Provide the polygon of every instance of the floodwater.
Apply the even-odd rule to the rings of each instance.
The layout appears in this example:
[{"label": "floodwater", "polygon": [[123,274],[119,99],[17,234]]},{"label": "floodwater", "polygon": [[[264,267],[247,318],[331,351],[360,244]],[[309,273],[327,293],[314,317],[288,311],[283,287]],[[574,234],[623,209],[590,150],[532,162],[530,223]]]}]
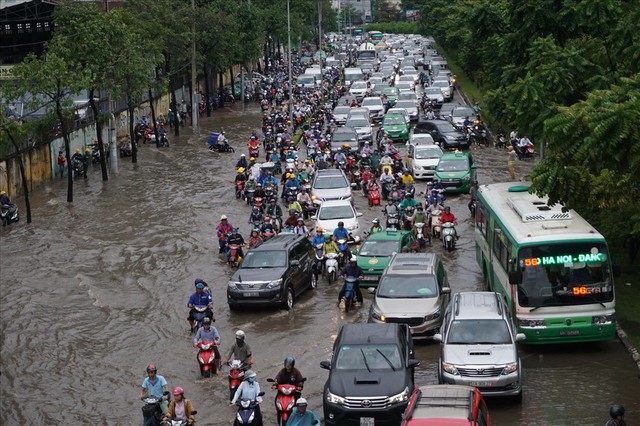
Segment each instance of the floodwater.
[{"label": "floodwater", "polygon": [[[238,106],[239,111],[217,111],[214,118],[203,120],[199,135],[186,128],[170,148],[140,147],[138,164],[120,162],[119,173],[102,184],[97,166],[86,181],[76,181],[74,204],[65,203],[66,180],[55,180],[31,194],[35,222],[28,226],[22,222],[1,230],[1,323],[0,392],[3,424],[141,424],[141,402],[136,398],[148,364],[154,362],[171,387],[181,385],[199,413],[197,418],[200,425],[230,425],[236,410],[227,405],[227,373],[201,380],[186,318],[186,304],[196,277],[201,277],[212,286],[218,329],[223,337],[222,352],[227,352],[237,328],[244,330],[253,349],[258,381],[267,393],[262,409],[266,425],[275,424],[274,393],[264,380],[275,375],[287,355],[292,355],[308,380],[303,393],[318,416],[322,414],[322,392],[327,373],[318,363],[329,358],[332,342],[342,324],[366,321],[372,297],[365,292],[365,306],[358,312],[341,315],[336,307],[338,288],[321,280],[317,289],[303,294],[291,312],[275,309],[230,312],[226,303],[226,283],[232,272],[219,255],[213,231],[223,213],[247,236],[249,208],[233,194],[233,166],[252,131],[260,128],[260,114],[256,105]],[[502,401],[488,401],[492,418],[497,425],[581,425],[604,424],[611,403],[623,403],[631,421],[640,419],[640,386],[637,369],[618,340],[596,344],[523,348],[524,398],[520,405]],[[475,258],[472,222],[463,196],[451,196],[446,200],[460,220],[458,250],[446,254],[437,243],[433,249],[444,257],[453,291],[480,290],[483,282]],[[506,153],[492,148],[475,151],[481,183],[506,180]],[[437,344],[418,344],[416,354],[421,363],[416,372],[416,384],[436,384]],[[206,149],[207,132],[224,127],[237,154],[213,154]],[[382,212],[368,207],[362,195],[356,195],[363,227]],[[524,175],[531,165],[519,162],[518,175]]]}]

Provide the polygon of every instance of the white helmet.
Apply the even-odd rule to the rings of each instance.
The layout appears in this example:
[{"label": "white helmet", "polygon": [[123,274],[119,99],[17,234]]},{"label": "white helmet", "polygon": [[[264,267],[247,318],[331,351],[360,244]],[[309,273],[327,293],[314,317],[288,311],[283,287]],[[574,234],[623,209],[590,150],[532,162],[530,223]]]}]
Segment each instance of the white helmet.
[{"label": "white helmet", "polygon": [[222,215],[220,219],[221,220],[227,220],[227,216],[226,215]]},{"label": "white helmet", "polygon": [[354,255],[352,255],[350,259],[350,262],[357,262],[357,257]]},{"label": "white helmet", "polygon": [[238,330],[235,335],[236,338],[244,338],[245,336],[245,335],[244,331],[240,330]]}]

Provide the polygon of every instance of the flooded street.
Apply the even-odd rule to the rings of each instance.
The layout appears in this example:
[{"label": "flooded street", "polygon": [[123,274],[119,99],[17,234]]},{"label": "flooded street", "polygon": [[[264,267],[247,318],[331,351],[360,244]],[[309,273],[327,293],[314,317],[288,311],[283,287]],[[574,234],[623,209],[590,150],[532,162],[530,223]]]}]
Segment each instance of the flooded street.
[{"label": "flooded street", "polygon": [[[198,425],[231,425],[236,409],[228,406],[227,369],[212,379],[201,379],[187,321],[187,303],[195,278],[202,278],[212,287],[217,327],[223,339],[221,350],[225,355],[238,328],[244,330],[253,353],[257,378],[266,394],[262,409],[266,426],[275,424],[274,395],[264,379],[275,376],[287,354],[296,357],[296,365],[308,379],[303,393],[315,414],[322,415],[322,391],[328,373],[318,363],[329,358],[333,339],[342,324],[366,321],[372,297],[365,292],[364,308],[341,317],[336,302],[339,286],[320,280],[317,290],[305,292],[291,311],[269,309],[229,311],[226,301],[226,287],[231,271],[218,252],[214,229],[224,213],[247,239],[249,207],[233,195],[234,166],[252,131],[259,131],[261,113],[254,103],[245,109],[214,111],[215,117],[202,120],[199,135],[185,128],[180,139],[172,138],[170,149],[140,145],[138,165],[120,161],[119,173],[103,184],[96,165],[87,181],[76,180],[74,204],[65,203],[66,180],[55,180],[32,193],[34,223],[21,222],[0,230],[1,280],[0,318],[2,330],[0,355],[2,424],[141,424],[141,402],[136,398],[148,364],[153,362],[171,386],[182,386],[197,411]],[[596,344],[521,348],[524,371],[524,402],[489,401],[490,414],[496,425],[581,425],[604,424],[611,403],[624,404],[630,421],[640,419],[640,383],[637,369],[618,340]],[[467,195],[449,196],[446,202],[459,219],[457,251],[447,254],[436,241],[433,249],[444,258],[453,292],[482,289],[482,277],[475,259],[473,224],[467,208]],[[506,152],[489,148],[475,151],[480,183],[507,180]],[[439,346],[429,343],[417,345],[416,357],[421,363],[416,372],[416,384],[435,384]],[[237,154],[210,153],[206,144],[208,131],[224,129]],[[359,224],[368,228],[372,218],[383,216],[379,208],[369,208],[361,194],[356,194],[356,206],[364,215]],[[519,177],[530,169],[529,163],[517,162]]]}]

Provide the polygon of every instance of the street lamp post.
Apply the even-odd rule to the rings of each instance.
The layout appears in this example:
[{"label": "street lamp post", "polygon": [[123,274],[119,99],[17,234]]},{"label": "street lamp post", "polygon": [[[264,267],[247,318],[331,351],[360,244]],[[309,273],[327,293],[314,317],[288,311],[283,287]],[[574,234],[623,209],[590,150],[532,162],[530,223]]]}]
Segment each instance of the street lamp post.
[{"label": "street lamp post", "polygon": [[287,13],[288,35],[288,68],[289,90],[289,119],[292,124],[293,122],[293,94],[292,73],[291,50],[291,37],[290,14],[290,0],[287,0]]}]

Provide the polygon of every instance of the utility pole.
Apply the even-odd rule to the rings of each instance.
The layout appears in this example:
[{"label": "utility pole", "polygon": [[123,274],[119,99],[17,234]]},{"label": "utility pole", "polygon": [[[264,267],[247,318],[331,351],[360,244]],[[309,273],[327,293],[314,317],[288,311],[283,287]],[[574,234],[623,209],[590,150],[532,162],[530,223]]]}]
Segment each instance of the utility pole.
[{"label": "utility pole", "polygon": [[198,115],[199,111],[198,106],[196,95],[197,91],[196,64],[196,27],[195,23],[196,15],[195,0],[191,0],[191,5],[193,14],[192,31],[192,51],[191,70],[192,106],[191,110],[192,120],[192,125],[195,129],[198,125]]},{"label": "utility pole", "polygon": [[292,73],[291,50],[291,43],[290,10],[290,0],[287,0],[287,13],[288,35],[288,68],[289,90],[289,119],[293,124],[293,96]]}]

